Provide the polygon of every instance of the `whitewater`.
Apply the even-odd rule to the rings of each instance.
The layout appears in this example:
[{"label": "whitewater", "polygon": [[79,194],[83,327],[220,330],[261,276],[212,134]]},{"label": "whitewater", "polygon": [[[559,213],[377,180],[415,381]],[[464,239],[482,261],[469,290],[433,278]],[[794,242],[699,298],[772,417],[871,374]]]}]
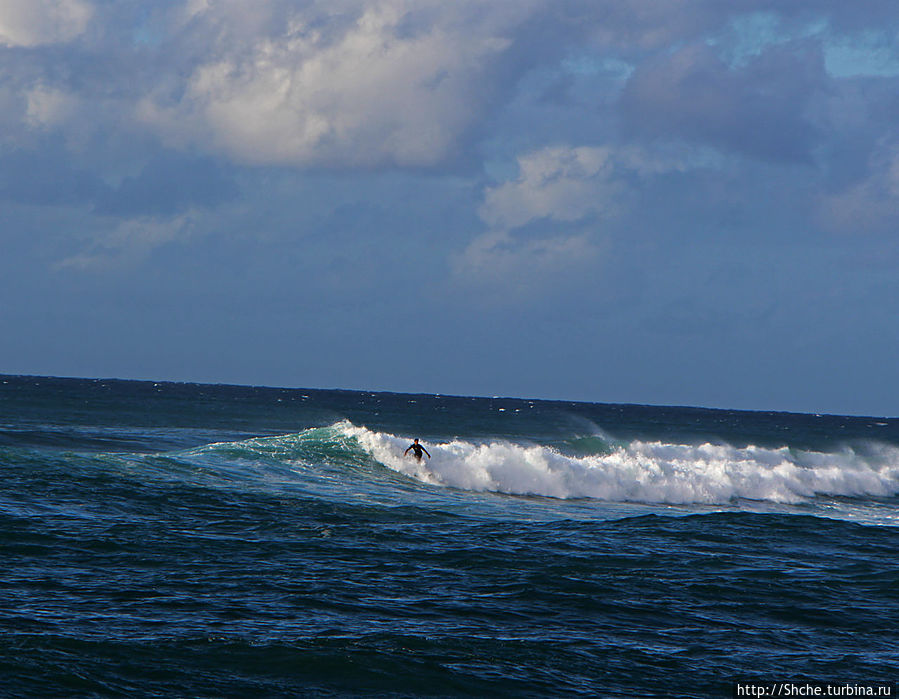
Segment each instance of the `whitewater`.
[{"label": "whitewater", "polygon": [[[572,500],[593,500],[596,517],[602,517],[604,504],[634,504],[647,506],[678,506],[684,512],[718,509],[780,512],[793,511],[879,524],[898,523],[897,512],[888,504],[899,492],[899,447],[875,442],[846,446],[827,452],[783,447],[736,446],[719,443],[680,444],[637,440],[622,443],[597,428],[590,436],[578,435],[552,444],[455,438],[426,444],[432,457],[419,460],[404,454],[413,437],[374,430],[343,420],[327,427],[311,428],[300,433],[212,445],[190,452],[197,457],[205,451],[270,462],[269,481],[278,468],[293,469],[307,480],[316,464],[339,466],[351,478],[354,469],[389,470],[419,484],[452,490]],[[398,486],[391,480],[388,490]]]},{"label": "whitewater", "polygon": [[899,493],[899,449],[885,445],[870,445],[863,456],[848,448],[836,453],[795,451],[786,446],[776,449],[708,444],[691,445],[636,441],[623,446],[610,447],[609,453],[580,456],[566,455],[551,447],[497,442],[479,444],[458,440],[432,445],[432,459],[417,461],[402,455],[409,439],[373,431],[344,422],[334,429],[357,440],[372,457],[389,468],[423,482],[468,490],[567,498],[595,498],[600,500],[676,504],[719,504],[741,499],[787,503],[805,502],[816,496],[888,497]]}]

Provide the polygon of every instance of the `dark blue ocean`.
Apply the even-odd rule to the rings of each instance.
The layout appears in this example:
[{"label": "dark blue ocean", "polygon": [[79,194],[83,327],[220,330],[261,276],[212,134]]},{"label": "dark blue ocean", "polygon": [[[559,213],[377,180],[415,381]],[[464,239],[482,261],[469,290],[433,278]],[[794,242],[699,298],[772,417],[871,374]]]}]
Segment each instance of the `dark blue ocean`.
[{"label": "dark blue ocean", "polygon": [[[730,697],[736,681],[814,681],[857,685],[899,678],[899,419],[358,392],[0,376],[0,695],[17,697],[470,696]],[[402,453],[416,436],[432,456],[420,463]]]}]

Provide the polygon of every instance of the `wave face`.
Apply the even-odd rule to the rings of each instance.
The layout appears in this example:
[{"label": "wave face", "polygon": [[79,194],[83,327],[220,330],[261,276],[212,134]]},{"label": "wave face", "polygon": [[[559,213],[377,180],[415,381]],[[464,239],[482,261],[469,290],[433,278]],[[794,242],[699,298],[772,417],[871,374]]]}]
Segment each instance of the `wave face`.
[{"label": "wave face", "polygon": [[333,426],[341,433],[356,440],[379,464],[425,483],[467,490],[563,498],[593,498],[606,501],[677,504],[722,504],[738,499],[797,504],[818,496],[889,497],[899,493],[899,449],[886,445],[871,445],[864,456],[848,448],[832,453],[710,444],[690,445],[635,441],[600,454],[568,455],[553,447],[497,441],[478,443],[457,439],[428,446],[432,458],[419,461],[402,455],[410,440],[345,423]]}]

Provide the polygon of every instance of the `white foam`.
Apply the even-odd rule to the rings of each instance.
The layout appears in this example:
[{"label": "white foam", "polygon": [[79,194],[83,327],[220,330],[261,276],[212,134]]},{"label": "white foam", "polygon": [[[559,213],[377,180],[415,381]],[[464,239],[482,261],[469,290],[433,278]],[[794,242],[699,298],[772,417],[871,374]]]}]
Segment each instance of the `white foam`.
[{"label": "white foam", "polygon": [[873,447],[862,456],[848,448],[831,453],[709,444],[689,445],[634,441],[605,455],[567,456],[547,446],[517,444],[501,441],[478,444],[460,440],[426,445],[433,458],[420,461],[402,455],[410,439],[369,430],[343,421],[334,427],[358,441],[377,461],[398,472],[427,483],[471,490],[565,498],[594,498],[608,501],[677,504],[724,504],[736,498],[783,503],[802,503],[816,495],[889,497],[899,493],[899,449],[885,444]]}]

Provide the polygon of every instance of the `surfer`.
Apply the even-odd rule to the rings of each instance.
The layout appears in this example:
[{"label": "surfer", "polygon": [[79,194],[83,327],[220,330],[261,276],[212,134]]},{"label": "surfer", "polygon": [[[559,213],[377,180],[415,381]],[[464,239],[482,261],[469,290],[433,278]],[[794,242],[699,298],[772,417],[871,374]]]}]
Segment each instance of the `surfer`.
[{"label": "surfer", "polygon": [[419,439],[415,437],[414,443],[409,446],[404,452],[404,456],[406,456],[410,450],[414,451],[414,455],[416,460],[420,461],[422,457],[422,452],[428,456],[428,458],[432,458],[430,454],[423,446],[419,444]]}]

